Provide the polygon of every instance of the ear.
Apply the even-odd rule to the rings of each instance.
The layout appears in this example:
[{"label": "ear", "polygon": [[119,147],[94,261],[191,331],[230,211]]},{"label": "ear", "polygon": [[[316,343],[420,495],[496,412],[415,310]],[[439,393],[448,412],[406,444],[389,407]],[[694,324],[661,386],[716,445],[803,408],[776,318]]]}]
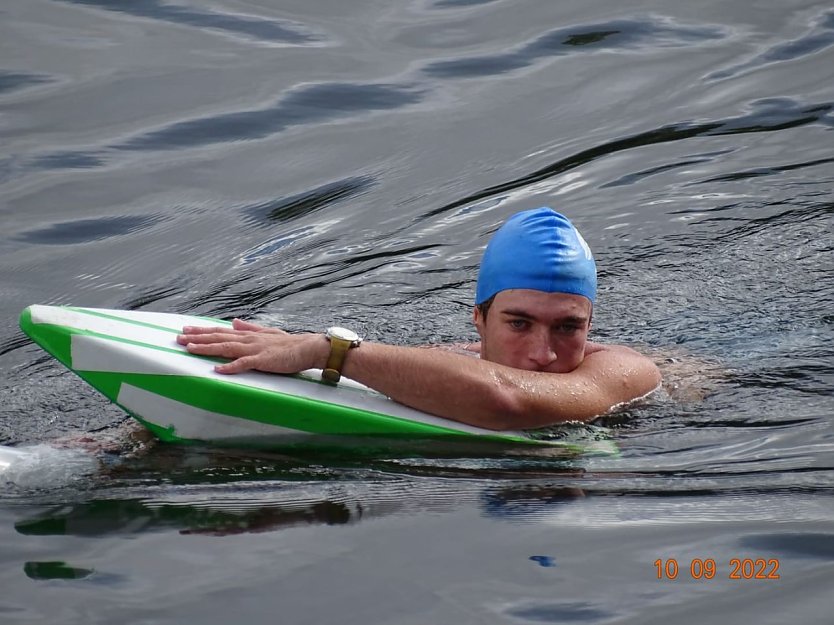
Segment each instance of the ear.
[{"label": "ear", "polygon": [[484,334],[485,320],[478,306],[474,306],[473,309],[473,322],[479,335],[483,342]]}]

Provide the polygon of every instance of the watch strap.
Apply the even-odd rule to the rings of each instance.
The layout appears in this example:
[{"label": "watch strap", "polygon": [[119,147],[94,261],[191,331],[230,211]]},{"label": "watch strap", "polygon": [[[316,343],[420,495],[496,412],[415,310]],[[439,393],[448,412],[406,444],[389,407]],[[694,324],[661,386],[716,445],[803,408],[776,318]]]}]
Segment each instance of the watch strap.
[{"label": "watch strap", "polygon": [[326,381],[336,383],[341,379],[341,372],[347,353],[353,345],[353,342],[335,337],[330,337],[330,352],[325,367],[322,372],[322,378]]}]

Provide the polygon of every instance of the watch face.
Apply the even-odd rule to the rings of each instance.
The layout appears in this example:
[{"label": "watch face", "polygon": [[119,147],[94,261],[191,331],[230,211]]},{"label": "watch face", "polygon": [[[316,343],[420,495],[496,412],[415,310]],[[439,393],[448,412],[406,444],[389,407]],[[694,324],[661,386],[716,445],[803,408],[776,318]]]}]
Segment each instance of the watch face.
[{"label": "watch face", "polygon": [[329,338],[335,338],[351,342],[359,341],[360,337],[353,331],[345,328],[333,326],[327,329],[326,336]]}]

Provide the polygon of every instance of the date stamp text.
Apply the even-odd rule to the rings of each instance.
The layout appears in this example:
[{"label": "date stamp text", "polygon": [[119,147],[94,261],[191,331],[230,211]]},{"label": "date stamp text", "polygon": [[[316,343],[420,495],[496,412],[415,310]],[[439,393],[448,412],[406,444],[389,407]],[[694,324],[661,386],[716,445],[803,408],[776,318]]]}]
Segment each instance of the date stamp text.
[{"label": "date stamp text", "polygon": [[688,561],[679,562],[676,558],[656,559],[654,565],[657,579],[671,580],[686,577],[697,580],[711,580],[717,578],[724,578],[732,580],[780,580],[780,561],[776,558],[731,558],[726,562],[720,562],[712,558],[694,558]]}]

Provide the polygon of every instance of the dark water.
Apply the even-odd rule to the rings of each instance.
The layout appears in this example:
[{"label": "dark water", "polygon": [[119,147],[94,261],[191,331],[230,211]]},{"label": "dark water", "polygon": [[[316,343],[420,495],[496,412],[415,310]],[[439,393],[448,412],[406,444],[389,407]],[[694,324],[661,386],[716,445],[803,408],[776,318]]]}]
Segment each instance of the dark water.
[{"label": "dark water", "polygon": [[[834,254],[834,10],[828,2],[547,2],[483,0],[388,2],[186,2],[91,0],[9,0],[0,9],[0,443],[35,447],[30,463],[0,477],[0,622],[5,623],[542,623],[831,623],[834,570]],[[516,210],[547,204],[571,215],[595,251],[601,271],[595,338],[632,343],[679,363],[667,366],[668,392],[605,422],[621,456],[537,457],[528,455],[311,452],[257,454],[157,447],[137,454],[89,453],[43,444],[66,437],[120,442],[123,416],[23,339],[16,318],[26,304],[49,303],[251,317],[293,329],[320,329],[338,320],[373,339],[412,344],[471,338],[470,307],[479,255],[495,226]],[[676,580],[657,573],[673,558],[680,566]]]}]

